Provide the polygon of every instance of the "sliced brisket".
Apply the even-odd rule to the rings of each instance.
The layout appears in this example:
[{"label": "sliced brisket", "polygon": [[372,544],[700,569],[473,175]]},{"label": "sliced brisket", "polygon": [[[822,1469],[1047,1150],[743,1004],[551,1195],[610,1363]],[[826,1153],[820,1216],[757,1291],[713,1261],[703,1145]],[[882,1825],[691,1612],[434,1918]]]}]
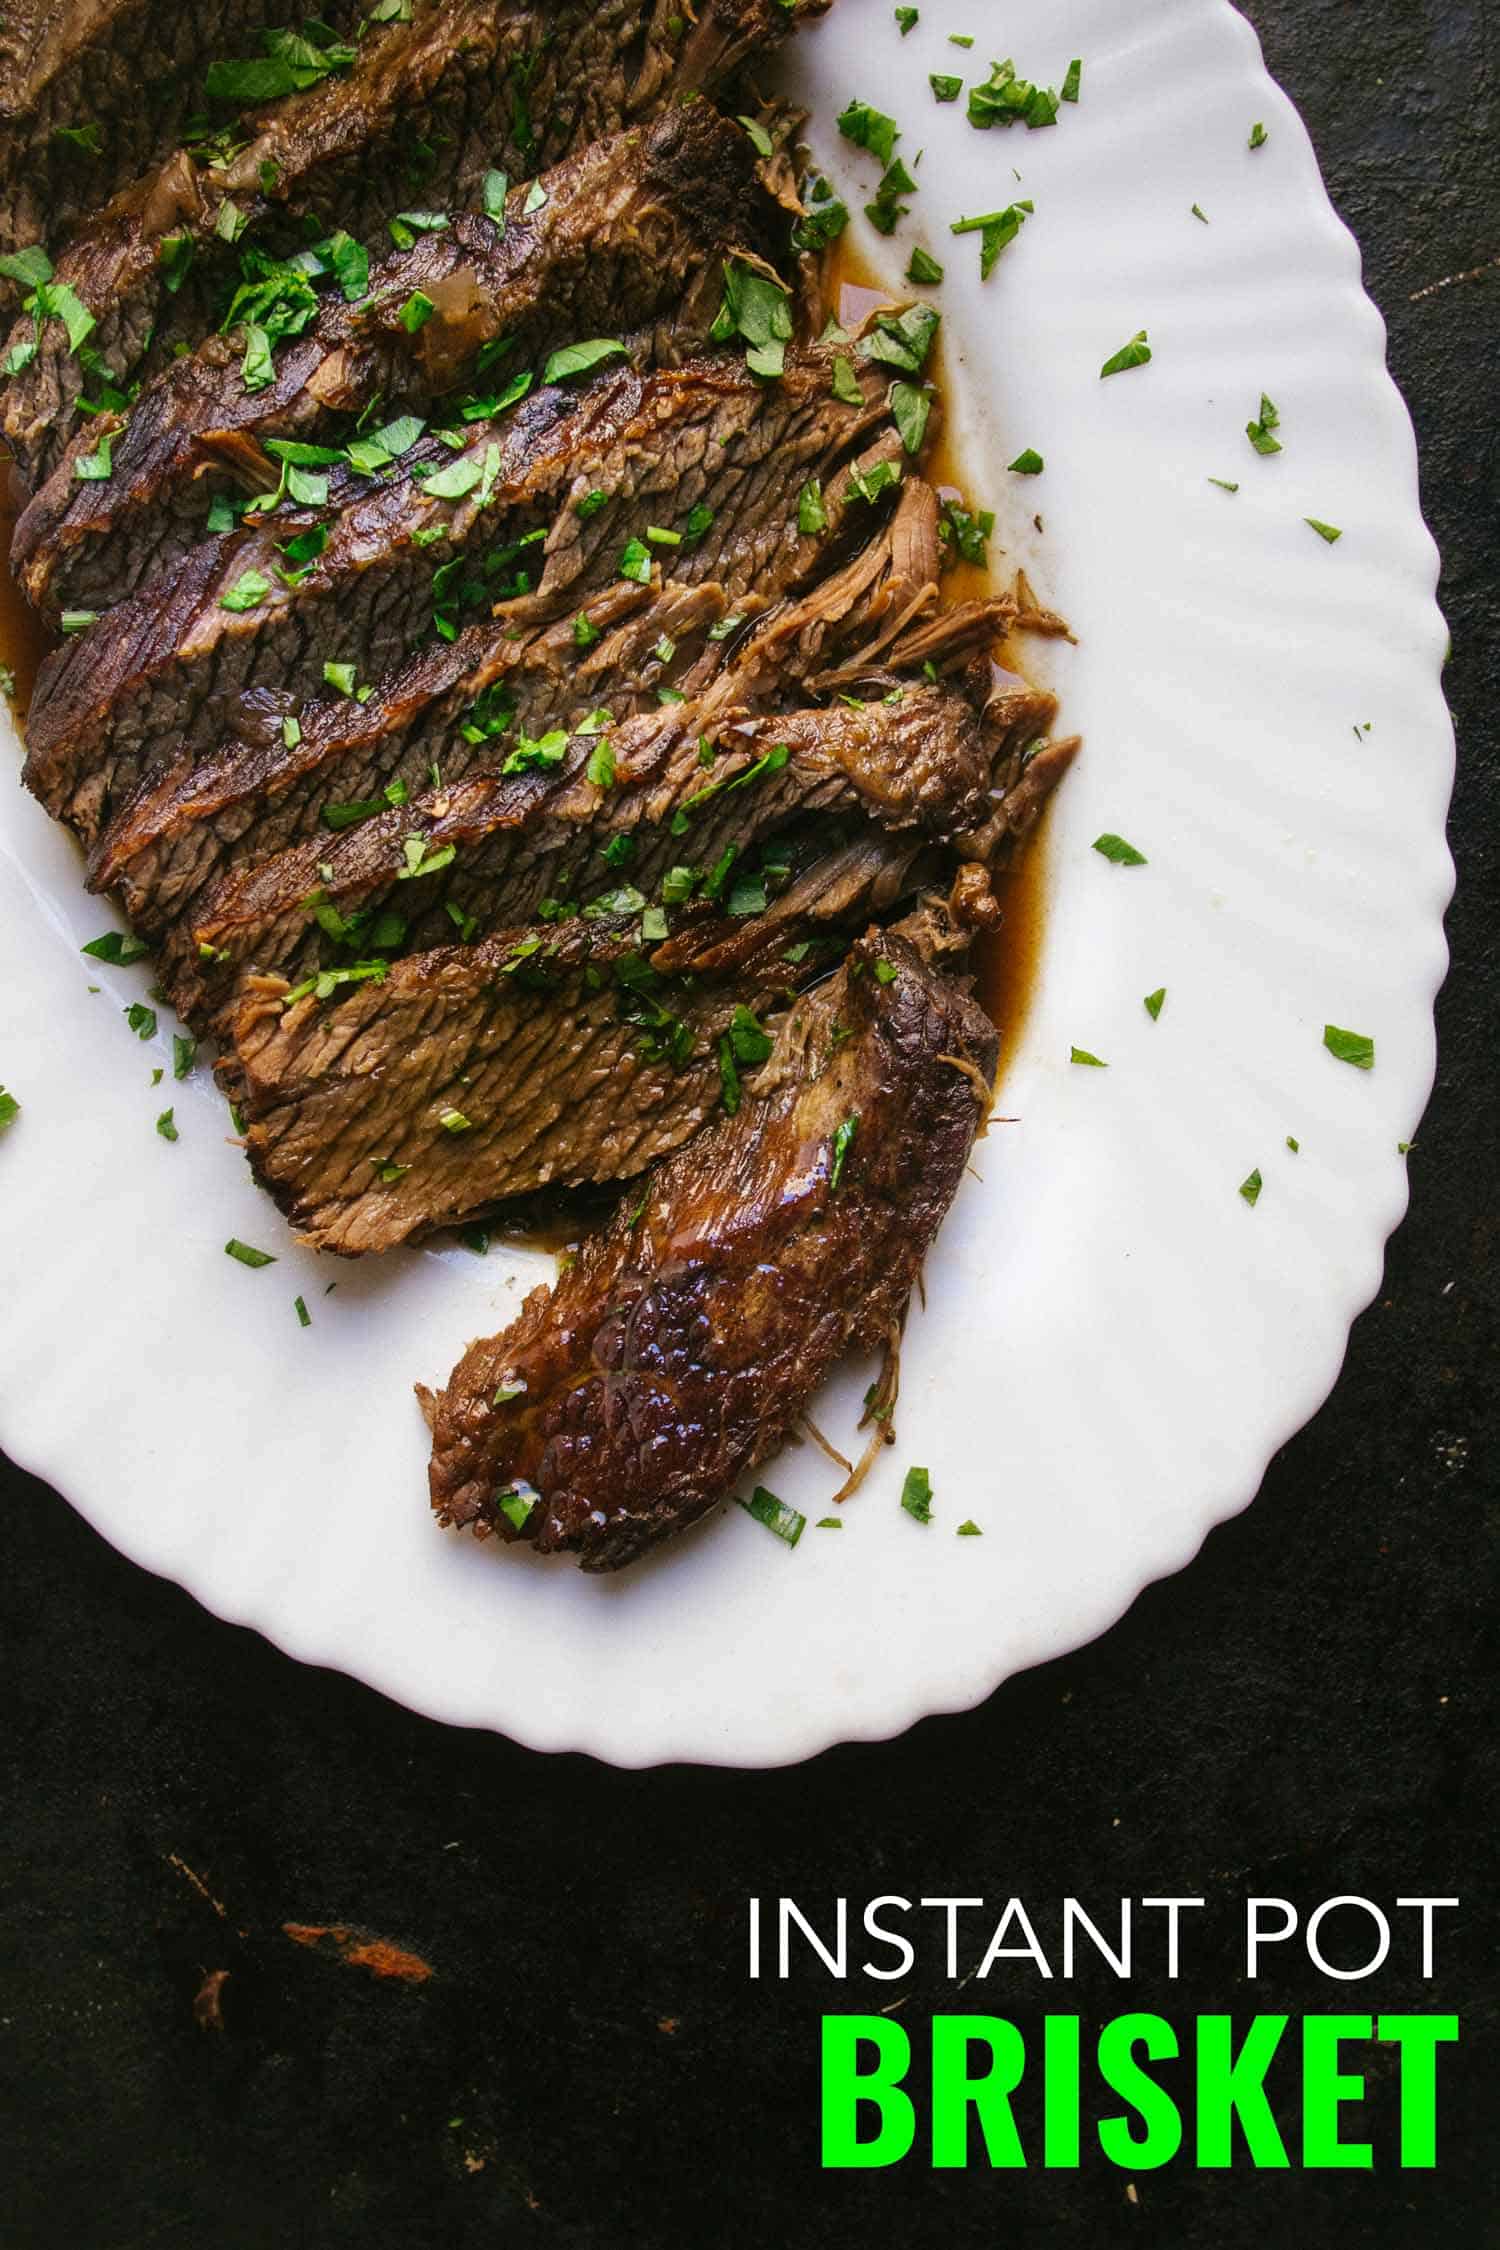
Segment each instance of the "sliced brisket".
[{"label": "sliced brisket", "polygon": [[623,1566],[705,1513],[790,1435],[818,1383],[844,1351],[883,1343],[899,1320],[927,1249],[955,1193],[985,1108],[978,1089],[993,1079],[998,1042],[983,1012],[900,936],[870,934],[856,945],[846,968],[792,1008],[739,1114],[707,1129],[657,1171],[551,1289],[535,1291],[508,1331],[470,1347],[432,1407],[431,1499],[440,1521],[575,1553],[588,1571]]},{"label": "sliced brisket", "polygon": [[[203,542],[144,590],[65,643],[43,667],[30,710],[26,785],[91,843],[114,805],[187,746],[209,747],[223,735],[224,700],[260,688],[303,702],[319,692],[328,660],[356,659],[362,679],[379,682],[432,630],[435,614],[484,603],[516,567],[516,541],[534,536],[544,557],[537,615],[577,606],[616,578],[629,550],[647,571],[653,550],[671,554],[673,574],[688,584],[716,578],[732,600],[815,564],[851,517],[870,518],[843,463],[853,449],[900,448],[884,404],[882,370],[866,365],[857,406],[833,394],[833,355],[814,351],[789,357],[783,379],[763,386],[731,357],[643,377],[630,370],[598,378],[577,395],[556,387],[534,393],[455,456],[434,439],[419,439],[391,479],[340,505],[357,480],[337,470],[325,519],[284,511],[264,526]],[[827,529],[800,533],[796,496],[813,475],[827,485]],[[304,528],[327,541],[304,565],[290,570],[284,547]]]},{"label": "sliced brisket", "polygon": [[[179,141],[190,117],[207,109],[203,79],[209,62],[256,48],[259,30],[296,23],[306,12],[301,0],[203,0],[191,7],[161,5],[161,0],[10,0],[0,21],[0,252],[57,237],[70,221],[107,201],[115,191]],[[357,13],[348,0],[335,0],[321,12],[336,27]],[[235,114],[235,105],[218,105],[218,121]]]},{"label": "sliced brisket", "polygon": [[733,673],[702,699],[543,746],[550,763],[538,767],[525,747],[513,754],[514,772],[484,773],[374,813],[359,824],[236,871],[206,902],[192,923],[190,961],[210,948],[218,968],[198,971],[211,991],[249,970],[298,980],[371,951],[372,932],[384,929],[381,952],[416,951],[530,918],[548,900],[553,911],[572,915],[625,886],[660,910],[664,938],[705,894],[747,913],[791,873],[778,837],[795,821],[867,820],[915,842],[950,843],[993,824],[995,741],[960,692],[924,684],[896,691],[900,700],[735,718]]},{"label": "sliced brisket", "polygon": [[243,1113],[250,1163],[309,1244],[347,1256],[382,1251],[438,1226],[458,1224],[518,1195],[632,1177],[687,1139],[716,1107],[739,1102],[739,1070],[763,1058],[767,1045],[750,1021],[785,1003],[869,917],[901,896],[911,849],[870,835],[815,862],[770,911],[739,927],[705,907],[668,947],[652,946],[637,922],[614,916],[513,928],[471,947],[447,947],[360,973],[325,1006],[320,989],[254,979],[241,1004],[221,1079]]},{"label": "sliced brisket", "polygon": [[747,53],[772,44],[790,19],[775,0],[709,0],[697,22],[647,0],[453,0],[368,32],[351,69],[259,112],[228,159],[201,165],[186,147],[116,198],[59,256],[55,273],[94,318],[82,357],[60,319],[21,320],[11,335],[11,352],[37,347],[5,393],[3,434],[33,487],[52,469],[72,433],[76,400],[167,362],[177,342],[194,343],[221,318],[249,244],[286,257],[314,238],[342,231],[371,251],[389,248],[388,222],[404,209],[443,210],[477,205],[490,170],[525,179],[593,140],[650,116],[684,93],[714,87]]},{"label": "sliced brisket", "polygon": [[623,581],[589,605],[600,637],[585,653],[579,650],[571,620],[509,630],[499,621],[469,627],[454,643],[432,640],[383,683],[378,699],[330,690],[300,707],[288,740],[286,699],[251,695],[229,714],[234,730],[206,758],[184,758],[126,804],[101,837],[89,863],[89,888],[113,892],[142,935],[156,939],[208,885],[246,857],[262,859],[329,830],[324,807],[379,799],[386,788],[413,797],[432,784],[434,769],[460,780],[473,766],[495,763],[495,738],[512,730],[538,735],[556,723],[572,728],[605,703],[620,715],[658,707],[658,688],[669,676],[664,644],[691,664],[727,605],[717,586],[646,588]]},{"label": "sliced brisket", "polygon": [[[770,240],[770,200],[755,180],[756,152],[747,135],[701,99],[572,157],[544,175],[539,208],[525,185],[512,189],[500,221],[470,211],[370,271],[368,292],[354,302],[326,298],[311,328],[280,348],[271,383],[252,391],[243,376],[244,330],[214,337],[149,380],[129,415],[86,424],[16,526],[10,561],[34,605],[99,610],[124,597],[205,535],[209,503],[220,492],[258,493],[275,487],[279,465],[262,450],[266,438],[339,446],[358,412],[381,400],[381,421],[428,404],[474,374],[477,353],[500,347],[478,389],[497,392],[556,345],[585,337],[634,338],[637,364],[670,363],[702,348],[720,301],[720,262],[731,248],[757,250]],[[415,289],[436,309],[414,332],[400,316]],[[110,474],[84,475],[95,458],[104,430],[110,431]]]}]

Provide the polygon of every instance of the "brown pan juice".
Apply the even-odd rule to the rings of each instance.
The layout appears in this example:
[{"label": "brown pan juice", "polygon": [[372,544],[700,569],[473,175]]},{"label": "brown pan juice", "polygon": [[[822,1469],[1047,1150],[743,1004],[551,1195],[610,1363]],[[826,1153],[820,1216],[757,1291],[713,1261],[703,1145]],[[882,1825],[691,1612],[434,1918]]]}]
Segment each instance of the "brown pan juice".
[{"label": "brown pan juice", "polygon": [[[979,934],[973,951],[977,996],[1002,1036],[1002,1071],[1017,1046],[1034,993],[1045,925],[1048,808],[1044,808],[1039,822],[1011,867],[997,872],[992,885],[1004,918],[998,930]],[[874,307],[909,293],[884,284],[849,245],[846,235],[833,247],[826,295],[842,326],[853,327]],[[959,457],[951,419],[942,417],[923,473],[938,491],[961,492],[978,506],[989,497],[985,480],[972,481]],[[944,578],[945,593],[955,602],[999,593],[1005,581],[1004,557],[992,541],[988,568],[960,562]],[[1010,636],[997,647],[996,659],[1005,669],[1032,683],[1024,636]],[[940,330],[930,374],[942,400],[950,394],[943,362],[943,338]]]}]

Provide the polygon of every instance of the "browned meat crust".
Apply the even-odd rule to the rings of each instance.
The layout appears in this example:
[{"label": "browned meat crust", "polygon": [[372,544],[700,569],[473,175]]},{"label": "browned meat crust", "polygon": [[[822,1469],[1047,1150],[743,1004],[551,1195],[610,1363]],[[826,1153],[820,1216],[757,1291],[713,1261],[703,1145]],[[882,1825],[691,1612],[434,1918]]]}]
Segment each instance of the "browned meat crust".
[{"label": "browned meat crust", "polygon": [[[845,969],[792,1010],[741,1114],[708,1129],[651,1177],[644,1197],[588,1242],[554,1288],[536,1291],[505,1333],[471,1345],[433,1406],[432,1503],[441,1521],[575,1553],[586,1570],[617,1569],[699,1518],[785,1440],[823,1376],[846,1349],[874,1346],[900,1318],[924,1255],[957,1189],[983,1109],[967,1064],[988,1084],[996,1066],[997,1038],[983,1013],[900,936],[871,933],[854,948]],[[517,1495],[518,1526],[501,1503]]]}]

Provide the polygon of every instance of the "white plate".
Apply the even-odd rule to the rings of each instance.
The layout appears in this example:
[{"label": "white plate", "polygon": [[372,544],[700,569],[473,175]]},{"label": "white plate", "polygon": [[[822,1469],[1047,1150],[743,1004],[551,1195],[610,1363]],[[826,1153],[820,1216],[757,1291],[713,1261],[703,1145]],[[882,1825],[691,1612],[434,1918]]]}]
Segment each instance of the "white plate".
[{"label": "white plate", "polygon": [[[894,279],[919,238],[948,266],[940,300],[973,478],[1009,534],[1041,510],[1044,539],[1006,538],[1081,635],[1055,676],[1086,749],[1056,808],[1044,969],[993,1130],[938,1242],[906,1346],[899,1440],[834,1533],[809,1529],[794,1553],[733,1507],[648,1566],[605,1581],[435,1531],[412,1379],[442,1380],[466,1338],[501,1326],[547,1259],[441,1248],[351,1267],[297,1250],[233,1149],[205,1074],[173,1087],[167,1033],[142,1046],[120,1014],[149,980],[79,958],[109,916],[82,895],[74,851],[19,789],[3,796],[4,1079],[25,1107],[1,1145],[0,1436],[18,1460],[55,1483],[118,1548],[303,1659],[339,1667],[425,1713],[632,1765],[670,1759],[768,1765],[974,1703],[1011,1672],[1089,1638],[1253,1494],[1267,1460],[1327,1395],[1407,1197],[1403,1162],[1434,1073],[1431,1003],[1442,974],[1452,736],[1438,681],[1445,641],[1407,414],[1383,367],[1383,333],[1293,107],[1265,76],[1252,31],[1217,0],[1012,0],[1003,37],[1023,73],[1054,84],[1081,55],[1084,98],[1051,131],[978,133],[928,94],[929,71],[983,74],[992,10],[952,0],[901,39],[885,0],[847,0],[799,47],[795,85],[820,118],[818,151],[855,202],[873,190],[876,167],[837,139],[830,120],[855,95],[897,115],[923,184],[895,246],[865,238]],[[951,238],[946,222],[1026,195],[1037,211],[984,287],[976,237]],[[774,1487],[816,1519],[835,1476],[809,1446],[775,1466]],[[850,1370],[817,1405],[821,1426],[847,1441],[866,1371]],[[1375,1036],[1376,1068],[1358,1072],[1323,1050],[1325,1021]],[[1284,452],[1259,459],[1243,433],[1263,390],[1280,405]],[[923,1529],[897,1505],[905,1465],[931,1467],[935,1521]],[[1152,364],[1101,383],[1101,362],[1145,327]],[[1150,863],[1125,870],[1089,849],[1103,829],[1128,836]],[[259,1272],[225,1258],[230,1234],[280,1254]],[[1025,446],[1047,458],[1034,481],[1004,471]],[[174,1097],[181,1140],[168,1146],[152,1121]],[[1108,1059],[1107,1071],[1069,1066],[1074,1042]],[[1236,1191],[1255,1166],[1265,1187],[1254,1209]],[[1310,515],[1344,528],[1332,547],[1304,525]],[[1155,1024],[1141,996],[1168,987]]]}]

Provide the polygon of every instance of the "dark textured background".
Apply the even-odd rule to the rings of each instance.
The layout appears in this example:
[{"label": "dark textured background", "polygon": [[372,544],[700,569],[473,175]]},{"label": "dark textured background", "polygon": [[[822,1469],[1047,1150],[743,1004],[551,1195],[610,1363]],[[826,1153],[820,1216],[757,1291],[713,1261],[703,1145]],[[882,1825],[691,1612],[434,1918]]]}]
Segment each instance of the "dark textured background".
[{"label": "dark textured background", "polygon": [[[1495,1866],[1496,1209],[1496,650],[1494,441],[1499,237],[1485,0],[1253,0],[1269,63],[1310,124],[1335,201],[1357,233],[1423,447],[1425,511],[1442,547],[1462,764],[1452,826],[1460,867],[1437,1091],[1411,1160],[1413,1205],[1329,1407],[1273,1462],[1258,1502],[1093,1648],[1011,1683],[976,1712],[782,1774],[618,1773],[426,1724],[340,1678],[303,1670],[118,1559],[46,1488],[9,1471],[0,1593],[0,2238],[7,2250],[472,2245],[622,2250],[1157,2243],[1173,2250],[1498,2244],[1494,1929],[1479,1902]],[[1070,2174],[818,2173],[815,2038],[828,1984],[747,1985],[742,1902],[751,1891],[820,1901],[838,1890],[1021,1892],[1035,1904],[1177,1890],[1214,1901],[1185,1981],[1086,1979],[1053,2001],[1095,2019],[1132,2005],[1184,2018],[1198,2009],[1458,2008],[1464,2045],[1446,2058],[1436,2174],[1155,2172],[1135,2183],[1101,2164]],[[1238,1978],[1237,1900],[1250,1889],[1287,1895],[1459,1893],[1434,1988],[1419,1984],[1409,1949],[1371,1986],[1334,1987],[1281,1968],[1249,1996]],[[349,1924],[414,1950],[433,1970],[423,1985],[396,1983],[287,1939],[284,1923]],[[995,1982],[957,2001],[1036,2020],[1047,1988]],[[919,1976],[901,2015],[919,2025],[947,1994]],[[195,2022],[195,1994],[220,1969],[221,2028]]]}]

